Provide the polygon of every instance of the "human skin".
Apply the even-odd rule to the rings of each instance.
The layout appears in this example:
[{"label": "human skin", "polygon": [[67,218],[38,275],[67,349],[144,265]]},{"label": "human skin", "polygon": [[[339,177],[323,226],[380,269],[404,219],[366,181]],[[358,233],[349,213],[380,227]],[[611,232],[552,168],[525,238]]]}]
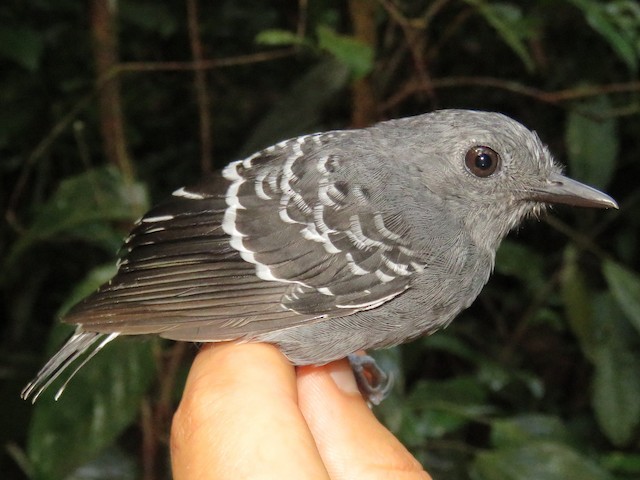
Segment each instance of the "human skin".
[{"label": "human skin", "polygon": [[197,356],[189,374],[182,400],[173,420],[171,436],[171,455],[174,480],[279,479],[370,479],[427,480],[431,478],[405,448],[375,417],[359,393],[348,362],[344,360],[319,367],[293,367],[275,347],[265,344],[218,344],[205,346]]}]

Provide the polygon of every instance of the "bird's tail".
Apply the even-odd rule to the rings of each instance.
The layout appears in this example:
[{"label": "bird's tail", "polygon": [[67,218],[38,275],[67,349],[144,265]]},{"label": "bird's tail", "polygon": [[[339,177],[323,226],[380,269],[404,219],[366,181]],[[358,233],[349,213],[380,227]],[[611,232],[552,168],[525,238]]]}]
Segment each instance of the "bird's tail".
[{"label": "bird's tail", "polygon": [[55,395],[55,399],[58,399],[73,376],[96,354],[108,343],[118,336],[118,332],[109,334],[83,331],[79,327],[61,349],[43,366],[34,379],[25,386],[21,393],[21,397],[26,400],[30,398],[34,404],[40,394],[68,368],[75,362],[82,359],[78,365],[67,378],[65,382]]}]

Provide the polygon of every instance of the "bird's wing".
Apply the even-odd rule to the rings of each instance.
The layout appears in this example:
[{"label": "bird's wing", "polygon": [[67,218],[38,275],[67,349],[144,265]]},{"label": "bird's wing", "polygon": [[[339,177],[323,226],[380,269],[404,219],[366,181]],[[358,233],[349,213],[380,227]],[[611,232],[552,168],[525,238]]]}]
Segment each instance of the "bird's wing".
[{"label": "bird's wing", "polygon": [[332,135],[321,134],[290,140],[269,148],[245,160],[232,163],[220,175],[197,186],[176,191],[171,201],[152,210],[140,220],[125,244],[118,273],[113,280],[72,310],[65,321],[81,324],[84,330],[129,333],[160,333],[165,337],[188,340],[217,340],[239,338],[377,307],[399,295],[409,287],[411,274],[421,270],[420,262],[406,239],[407,228],[399,214],[378,212],[371,203],[366,186],[340,175],[349,159],[338,153],[326,154]]},{"label": "bird's wing", "polygon": [[[243,329],[261,331],[279,326],[288,319],[303,320],[299,314],[283,309],[280,304],[288,286],[278,282],[266,282],[255,275],[255,266],[243,260],[237,251],[230,246],[228,237],[221,226],[227,206],[223,195],[229,183],[218,175],[206,182],[188,190],[181,189],[169,201],[150,210],[137,224],[123,245],[116,276],[73,308],[63,320],[68,323],[79,324],[84,331],[115,332],[126,334],[159,333],[171,337],[171,333],[181,326],[216,325],[218,332],[216,340],[233,339],[242,336]],[[262,320],[257,326],[246,327],[258,319]]]}]

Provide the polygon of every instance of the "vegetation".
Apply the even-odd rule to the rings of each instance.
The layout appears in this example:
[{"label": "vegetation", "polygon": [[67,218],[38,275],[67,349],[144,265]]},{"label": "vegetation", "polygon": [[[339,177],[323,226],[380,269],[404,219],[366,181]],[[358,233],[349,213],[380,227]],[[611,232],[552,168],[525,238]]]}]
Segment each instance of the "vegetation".
[{"label": "vegetation", "polygon": [[640,194],[640,6],[634,0],[431,0],[376,0],[273,2],[200,1],[6,0],[0,6],[0,181],[3,221],[0,225],[1,360],[0,467],[4,478],[164,478],[168,428],[195,347],[150,339],[120,340],[108,346],[76,376],[58,402],[53,402],[54,387],[34,406],[18,399],[20,389],[73,328],[54,322],[66,308],[112,274],[115,253],[135,218],[178,186],[194,182],[207,171],[277,141],[306,132],[363,125],[440,108],[471,108],[504,112],[536,130],[573,177],[610,192],[621,204],[618,213],[559,208],[541,222],[531,221],[499,250],[496,273],[476,303],[444,331],[378,355],[401,379],[392,397],[376,410],[380,416],[437,479],[631,479],[640,477]]}]

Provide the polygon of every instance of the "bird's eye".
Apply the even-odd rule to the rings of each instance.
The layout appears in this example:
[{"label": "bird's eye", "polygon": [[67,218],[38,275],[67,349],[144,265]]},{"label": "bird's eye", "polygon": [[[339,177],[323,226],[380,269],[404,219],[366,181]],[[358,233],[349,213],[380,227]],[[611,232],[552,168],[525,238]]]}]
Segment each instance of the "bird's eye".
[{"label": "bird's eye", "polygon": [[491,175],[499,168],[501,161],[499,154],[490,148],[485,146],[475,146],[468,150],[465,156],[465,164],[468,170],[473,174],[479,177],[487,177]]}]

